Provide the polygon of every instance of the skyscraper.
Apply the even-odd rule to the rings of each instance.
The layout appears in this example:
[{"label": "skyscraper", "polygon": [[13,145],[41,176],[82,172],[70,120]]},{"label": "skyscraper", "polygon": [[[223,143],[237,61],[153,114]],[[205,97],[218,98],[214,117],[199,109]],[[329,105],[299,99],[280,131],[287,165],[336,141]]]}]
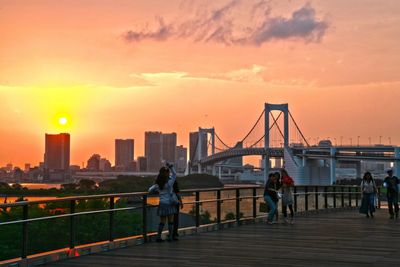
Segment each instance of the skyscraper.
[{"label": "skyscraper", "polygon": [[44,165],[46,169],[51,170],[63,170],[65,171],[69,169],[70,161],[70,135],[67,133],[62,133],[58,134],[45,134],[45,146]]},{"label": "skyscraper", "polygon": [[171,133],[167,134],[162,134],[162,160],[169,162],[175,162],[176,160],[176,154],[177,138],[177,134],[175,133]]},{"label": "skyscraper", "polygon": [[186,167],[187,163],[187,148],[186,148],[181,145],[176,147],[176,161],[175,159],[176,167],[178,172],[185,172]]},{"label": "skyscraper", "polygon": [[[199,132],[190,132],[189,139],[189,150],[190,156],[189,160],[192,161],[198,159],[198,153],[196,148],[197,148],[199,141]],[[201,147],[202,153],[201,151],[202,157],[202,158],[207,156],[207,149],[208,145],[207,136],[208,135],[204,134],[201,137]]]},{"label": "skyscraper", "polygon": [[147,131],[149,132],[145,132],[145,156],[147,159],[147,171],[153,172],[157,172],[160,168],[162,163],[162,134],[161,132],[157,132]]},{"label": "skyscraper", "polygon": [[134,158],[134,140],[132,139],[125,139],[127,140],[121,139],[116,139],[115,142],[115,166],[123,169],[127,169],[130,163],[133,162]]}]

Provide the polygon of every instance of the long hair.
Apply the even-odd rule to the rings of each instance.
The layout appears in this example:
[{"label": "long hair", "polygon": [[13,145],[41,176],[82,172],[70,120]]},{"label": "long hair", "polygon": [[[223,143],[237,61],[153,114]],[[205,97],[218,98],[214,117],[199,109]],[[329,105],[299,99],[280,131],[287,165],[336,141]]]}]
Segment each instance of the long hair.
[{"label": "long hair", "polygon": [[[371,173],[369,172],[365,172],[364,176],[363,177],[363,181],[367,181],[368,182],[373,181],[373,178]],[[367,178],[370,177],[370,180]]]},{"label": "long hair", "polygon": [[155,182],[159,187],[160,190],[164,190],[163,189],[169,178],[169,169],[165,167],[162,167],[159,171],[159,173],[157,177]]}]

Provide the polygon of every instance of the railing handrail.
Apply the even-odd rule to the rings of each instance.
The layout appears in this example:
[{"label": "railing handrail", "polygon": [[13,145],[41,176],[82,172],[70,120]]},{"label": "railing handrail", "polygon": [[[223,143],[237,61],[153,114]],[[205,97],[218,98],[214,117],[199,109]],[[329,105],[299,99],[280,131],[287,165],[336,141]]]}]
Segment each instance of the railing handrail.
[{"label": "railing handrail", "polygon": [[[128,193],[117,193],[107,194],[89,195],[79,196],[59,197],[52,199],[47,199],[28,201],[21,201],[12,203],[0,204],[0,209],[29,205],[33,205],[51,203],[57,202],[86,200],[106,198],[115,197],[134,197],[136,196],[141,197],[144,195],[150,196],[154,195],[147,192],[130,192]],[[226,191],[240,189],[240,190],[251,189],[260,189],[265,187],[262,185],[244,185],[246,186],[230,187],[219,187],[199,189],[189,189],[179,191],[185,193],[206,192],[217,191]],[[354,188],[358,188],[358,185],[295,185],[294,187],[298,188],[313,187],[321,187]]]}]

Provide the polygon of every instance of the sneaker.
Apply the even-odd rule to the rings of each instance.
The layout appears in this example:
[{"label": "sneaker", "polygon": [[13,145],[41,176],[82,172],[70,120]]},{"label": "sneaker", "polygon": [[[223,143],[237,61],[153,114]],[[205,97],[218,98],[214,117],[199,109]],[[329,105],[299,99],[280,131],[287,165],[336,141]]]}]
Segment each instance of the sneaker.
[{"label": "sneaker", "polygon": [[390,219],[394,219],[394,215],[390,215]]},{"label": "sneaker", "polygon": [[166,240],[160,239],[162,238],[158,238],[157,237],[156,242],[161,243],[165,241]]},{"label": "sneaker", "polygon": [[275,224],[271,221],[267,221],[267,224],[271,225]]},{"label": "sneaker", "polygon": [[176,236],[175,236],[171,239],[174,241],[179,241],[179,238]]},{"label": "sneaker", "polygon": [[367,213],[366,216],[366,218],[369,218],[370,217]]},{"label": "sneaker", "polygon": [[293,226],[294,222],[294,219],[291,219],[290,221],[290,225],[291,223]]},{"label": "sneaker", "polygon": [[372,212],[370,215],[371,218],[374,218],[374,216]]},{"label": "sneaker", "polygon": [[286,218],[285,217],[284,222],[285,224],[289,224],[291,222]]}]

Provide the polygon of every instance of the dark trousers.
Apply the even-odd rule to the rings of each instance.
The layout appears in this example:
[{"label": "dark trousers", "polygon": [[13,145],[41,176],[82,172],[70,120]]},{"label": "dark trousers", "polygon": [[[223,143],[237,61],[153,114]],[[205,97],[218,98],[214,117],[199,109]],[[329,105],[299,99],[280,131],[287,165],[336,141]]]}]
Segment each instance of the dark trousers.
[{"label": "dark trousers", "polygon": [[178,236],[179,222],[179,215],[180,205],[178,205],[180,204],[176,205],[177,213],[174,214],[174,223],[173,232],[173,236]]},{"label": "dark trousers", "polygon": [[389,211],[390,215],[394,215],[393,208],[394,206],[394,210],[397,215],[399,212],[398,198],[398,194],[396,193],[393,194],[389,194],[387,195]]},{"label": "dark trousers", "polygon": [[293,218],[294,216],[293,205],[291,204],[289,205],[284,205],[283,208],[283,214],[286,219],[287,217],[287,207],[289,208],[290,212],[290,217]]}]

